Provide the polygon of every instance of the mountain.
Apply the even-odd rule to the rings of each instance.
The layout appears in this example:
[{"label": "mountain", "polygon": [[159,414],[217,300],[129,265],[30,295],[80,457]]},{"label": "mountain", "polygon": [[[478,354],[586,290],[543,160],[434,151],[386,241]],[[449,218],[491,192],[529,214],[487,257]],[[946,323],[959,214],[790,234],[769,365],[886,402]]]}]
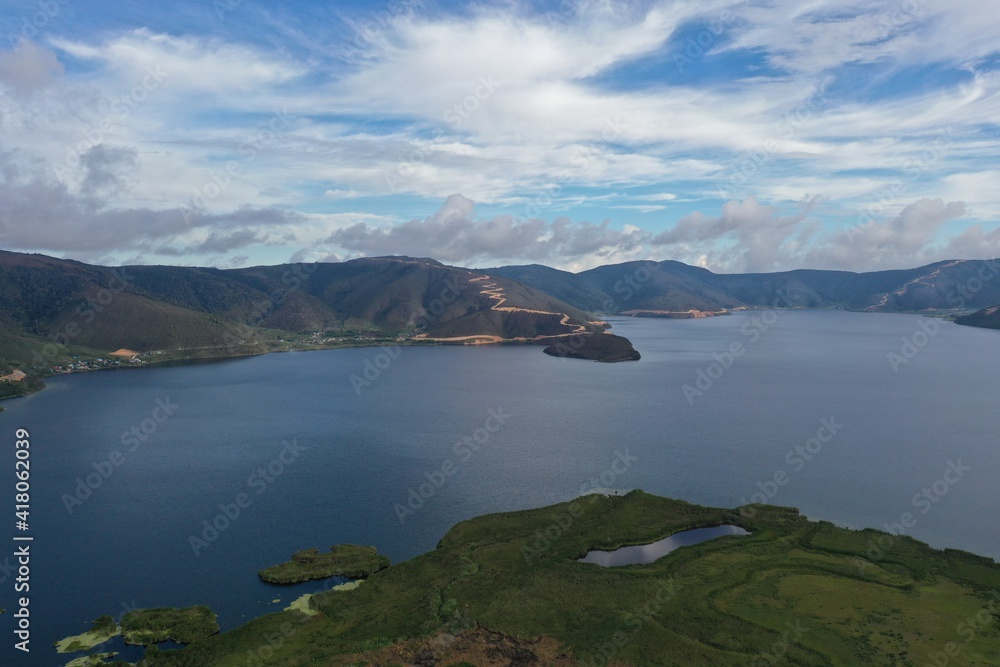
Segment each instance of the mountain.
[{"label": "mountain", "polygon": [[165,358],[233,356],[265,352],[291,340],[333,343],[350,337],[354,342],[376,339],[386,341],[409,335],[420,341],[449,342],[518,340],[602,331],[587,313],[515,281],[442,264],[434,260],[403,257],[366,258],[339,263],[281,265],[230,270],[168,266],[101,267],[43,256],[0,251],[0,363],[35,375],[91,357],[86,368],[108,363],[111,352],[122,351],[110,364],[123,365],[137,353]]},{"label": "mountain", "polygon": [[[375,257],[336,263],[294,264],[228,270],[170,266],[103,267],[43,256],[0,251],[0,397],[24,393],[55,367],[73,370],[165,360],[257,354],[272,350],[407,340],[416,343],[539,341],[601,332],[590,312],[660,317],[700,317],[742,308],[779,307],[840,308],[873,312],[975,310],[1000,305],[1000,260],[951,260],[911,269],[863,273],[815,270],[799,270],[765,274],[720,274],[674,261],[629,262],[573,273],[538,265],[500,267],[478,270],[449,266],[429,258]],[[608,357],[610,340],[588,341],[570,356]],[[962,324],[997,327],[997,308],[960,318]],[[631,350],[615,349],[612,358],[632,357]]]},{"label": "mountain", "polygon": [[603,266],[574,274],[537,265],[497,267],[483,270],[490,274],[512,279],[553,295],[576,307],[593,312],[610,314],[683,315],[694,316],[737,308],[780,307],[837,308],[875,312],[893,312],[978,309],[1000,303],[1000,260],[948,260],[912,269],[860,273],[824,270],[797,270],[764,274],[720,274],[674,261],[634,262]]}]

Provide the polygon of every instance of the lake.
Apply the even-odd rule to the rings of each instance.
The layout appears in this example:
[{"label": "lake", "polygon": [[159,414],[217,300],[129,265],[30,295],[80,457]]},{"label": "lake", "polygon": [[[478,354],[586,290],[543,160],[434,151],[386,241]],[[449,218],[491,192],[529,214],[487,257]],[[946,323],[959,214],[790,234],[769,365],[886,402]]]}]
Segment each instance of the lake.
[{"label": "lake", "polygon": [[721,537],[730,536],[745,536],[751,534],[741,527],[733,525],[724,525],[698,528],[677,532],[667,537],[648,544],[626,546],[610,551],[594,550],[587,553],[585,557],[578,559],[579,562],[596,564],[602,567],[615,567],[638,564],[650,564],[681,547],[694,545]]},{"label": "lake", "polygon": [[[853,527],[899,527],[920,540],[1000,558],[1000,533],[985,529],[1000,513],[1000,412],[997,408],[1000,333],[915,316],[818,311],[752,311],[703,320],[613,319],[614,331],[632,339],[643,360],[613,365],[553,358],[532,346],[410,347],[394,352],[372,348],[290,353],[204,364],[54,377],[44,392],[6,403],[2,424],[4,470],[13,471],[14,429],[29,428],[32,442],[32,604],[34,662],[12,663],[9,640],[0,649],[3,664],[54,664],[50,642],[82,631],[101,613],[119,614],[123,608],[206,603],[218,613],[224,629],[283,606],[316,583],[290,589],[262,584],[255,573],[304,548],[346,543],[373,544],[396,563],[432,549],[451,524],[483,513],[527,508],[567,500],[596,487],[623,491],[634,488],[701,504],[729,507],[760,500],[799,507],[807,516]],[[12,506],[13,475],[0,475],[0,496]],[[3,606],[14,606],[10,571],[1,585]],[[8,637],[10,613],[0,617]]]}]

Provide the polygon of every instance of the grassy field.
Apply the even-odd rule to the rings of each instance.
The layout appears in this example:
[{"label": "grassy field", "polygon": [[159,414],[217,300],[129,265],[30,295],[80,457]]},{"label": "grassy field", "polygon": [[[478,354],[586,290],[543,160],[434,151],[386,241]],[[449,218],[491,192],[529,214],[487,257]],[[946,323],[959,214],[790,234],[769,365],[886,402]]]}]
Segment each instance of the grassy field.
[{"label": "grassy field", "polygon": [[132,611],[124,615],[121,629],[126,643],[136,645],[149,645],[170,640],[180,643],[193,643],[218,632],[219,628],[215,614],[205,605],[196,605],[185,609],[169,608],[157,608]]},{"label": "grassy field", "polygon": [[[824,522],[809,522],[791,508],[752,506],[740,511],[701,507],[636,491],[622,497],[591,496],[543,509],[485,516],[456,525],[432,552],[377,572],[355,589],[330,591],[313,596],[314,617],[291,610],[262,617],[232,631],[200,640],[182,650],[148,654],[145,665],[243,667],[250,665],[400,665],[416,663],[447,665],[735,665],[1000,665],[1000,567],[991,560],[952,550],[938,551],[909,538],[873,531],[848,531]],[[575,561],[590,549],[647,543],[681,530],[728,523],[744,526],[752,535],[720,538],[680,549],[651,564],[606,568]]]}]

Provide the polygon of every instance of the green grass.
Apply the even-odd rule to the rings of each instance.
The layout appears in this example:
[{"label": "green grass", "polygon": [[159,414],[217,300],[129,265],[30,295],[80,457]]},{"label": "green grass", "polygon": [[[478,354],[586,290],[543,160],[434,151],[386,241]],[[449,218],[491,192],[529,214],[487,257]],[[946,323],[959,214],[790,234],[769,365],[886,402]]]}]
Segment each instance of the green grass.
[{"label": "green grass", "polygon": [[218,632],[219,628],[215,614],[205,605],[196,605],[191,607],[181,609],[173,608],[158,608],[138,610],[127,613],[122,620],[122,632],[126,643],[136,645],[149,645],[170,640],[184,644],[189,644],[203,639]]},{"label": "green grass", "polygon": [[95,620],[91,628],[88,632],[57,641],[54,645],[58,653],[72,653],[86,651],[104,643],[113,637],[118,635],[120,630],[112,616],[105,615]]},{"label": "green grass", "polygon": [[343,576],[351,578],[365,578],[389,566],[389,558],[379,555],[374,547],[344,544],[332,546],[329,553],[321,553],[315,548],[303,550],[294,554],[289,562],[263,569],[258,572],[259,578],[268,583],[285,585],[337,576]]},{"label": "green grass", "polygon": [[[315,617],[287,611],[258,618],[237,629],[193,643],[184,650],[149,654],[147,666],[235,667],[246,664],[248,654],[268,646],[269,663],[284,666],[406,663],[402,655],[417,644],[443,652],[433,639],[447,633],[466,637],[484,628],[524,642],[546,640],[569,659],[585,665],[740,666],[758,664],[825,665],[925,665],[949,651],[947,665],[1000,665],[1000,566],[990,560],[954,550],[939,551],[902,537],[875,562],[864,557],[872,539],[886,535],[875,531],[848,531],[824,522],[809,522],[791,508],[757,506],[745,516],[734,510],[701,507],[636,491],[622,497],[591,496],[543,509],[485,516],[456,525],[433,551],[372,575],[362,587],[314,595]],[[576,562],[587,550],[649,542],[688,528],[727,523],[743,525],[752,535],[720,538],[680,549],[651,564],[609,568]],[[441,655],[441,664],[468,662],[469,657]],[[267,636],[283,638],[267,645]]]}]

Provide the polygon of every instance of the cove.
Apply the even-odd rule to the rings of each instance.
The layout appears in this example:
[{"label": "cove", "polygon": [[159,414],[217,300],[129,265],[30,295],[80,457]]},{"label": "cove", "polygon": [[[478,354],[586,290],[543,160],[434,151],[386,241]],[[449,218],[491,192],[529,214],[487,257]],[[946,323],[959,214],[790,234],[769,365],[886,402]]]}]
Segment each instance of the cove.
[{"label": "cove", "polygon": [[[982,529],[982,515],[1000,513],[997,392],[1000,332],[941,323],[939,333],[906,364],[895,371],[887,356],[920,329],[921,316],[823,311],[780,311],[765,333],[747,327],[760,312],[697,320],[613,319],[614,331],[633,340],[643,359],[625,365],[549,357],[533,346],[408,347],[359,395],[349,379],[386,352],[376,347],[290,353],[189,365],[53,377],[42,392],[7,402],[0,416],[0,470],[14,470],[13,434],[19,427],[31,431],[32,536],[32,649],[87,630],[97,617],[143,607],[209,605],[225,631],[329,585],[313,581],[277,591],[256,574],[306,547],[346,543],[374,545],[395,564],[433,549],[452,526],[472,517],[562,503],[598,488],[637,489],[710,507],[740,507],[759,500],[799,508],[805,516],[855,528],[892,526],[908,513],[918,520],[906,533],[937,547],[954,547],[1000,559],[1000,534]],[[689,403],[683,390],[737,341],[746,349],[706,391]],[[464,445],[489,419],[491,409],[511,417],[476,450]],[[433,493],[402,519],[394,508],[434,480]],[[217,538],[196,552],[190,542],[221,514]],[[13,586],[13,551],[0,554],[0,587]],[[826,422],[839,428],[819,449],[810,440]],[[9,642],[2,642],[0,665],[24,662]],[[0,474],[0,498],[13,498],[15,477]],[[951,462],[972,469],[946,489]]]},{"label": "cove", "polygon": [[578,562],[592,563],[604,567],[613,567],[637,564],[649,564],[681,547],[698,544],[716,538],[733,535],[742,536],[751,534],[741,527],[733,525],[718,526],[693,529],[676,533],[650,544],[623,547],[612,551],[604,551],[596,550],[588,552],[584,558],[578,559]]}]

